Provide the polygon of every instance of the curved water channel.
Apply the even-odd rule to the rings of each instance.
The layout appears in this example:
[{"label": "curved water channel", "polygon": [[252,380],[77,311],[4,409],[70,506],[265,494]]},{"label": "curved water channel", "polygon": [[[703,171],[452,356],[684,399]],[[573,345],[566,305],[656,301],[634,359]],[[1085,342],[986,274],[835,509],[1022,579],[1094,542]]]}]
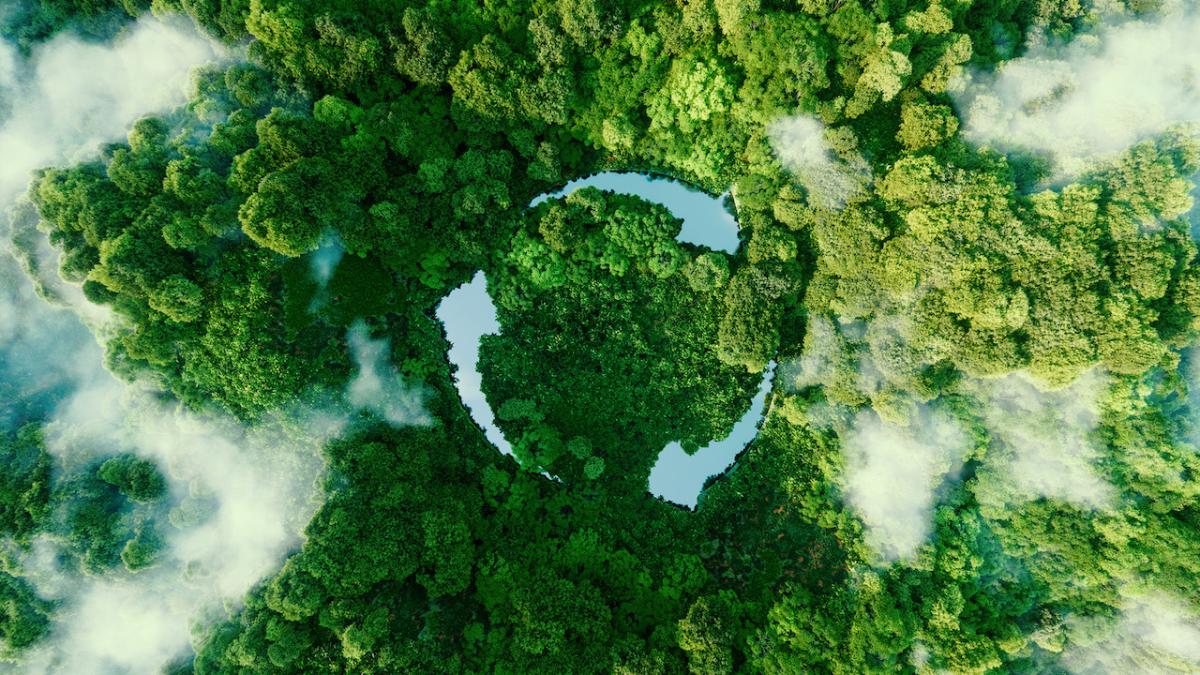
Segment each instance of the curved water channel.
[{"label": "curved water channel", "polygon": [[[672,179],[629,172],[605,172],[571,182],[557,192],[540,195],[529,204],[533,207],[546,199],[560,197],[585,186],[638,196],[663,205],[684,222],[677,240],[735,254],[738,246],[737,222],[723,206],[721,197],[713,197]],[[472,280],[451,292],[438,306],[437,315],[444,325],[450,342],[449,359],[457,368],[456,385],[463,402],[488,439],[503,453],[512,455],[511,446],[495,423],[494,414],[481,390],[481,376],[478,369],[480,338],[500,331],[495,307],[488,293],[484,274],[479,271]],[[653,495],[693,508],[706,479],[725,470],[738,454],[756,435],[774,373],[773,361],[764,372],[763,379],[749,409],[735,425],[728,437],[712,442],[689,457],[675,441],[664,448],[650,474],[648,489]]]}]

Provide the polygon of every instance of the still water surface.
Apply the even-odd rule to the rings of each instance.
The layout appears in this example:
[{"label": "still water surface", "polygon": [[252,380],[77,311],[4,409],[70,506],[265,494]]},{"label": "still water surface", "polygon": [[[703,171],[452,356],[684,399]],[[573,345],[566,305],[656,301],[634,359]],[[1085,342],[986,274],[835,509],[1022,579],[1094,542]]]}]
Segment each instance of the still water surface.
[{"label": "still water surface", "polygon": [[[547,199],[563,196],[580,188],[589,186],[637,196],[663,205],[684,222],[677,240],[733,254],[738,248],[737,223],[724,207],[721,198],[697,191],[671,179],[626,172],[607,172],[570,182],[561,190],[539,196],[531,202],[531,207]],[[488,438],[501,452],[512,455],[511,446],[495,423],[494,413],[482,393],[478,361],[481,336],[500,331],[495,307],[487,291],[486,279],[481,271],[469,282],[451,292],[438,306],[437,315],[445,326],[451,345],[448,358],[457,366],[456,383],[461,399]],[[678,443],[668,444],[661,453],[650,475],[648,488],[651,493],[675,503],[693,507],[707,477],[720,473],[732,463],[737,453],[755,437],[773,377],[773,363],[764,373],[758,392],[749,409],[726,438],[711,443],[689,457]]]}]

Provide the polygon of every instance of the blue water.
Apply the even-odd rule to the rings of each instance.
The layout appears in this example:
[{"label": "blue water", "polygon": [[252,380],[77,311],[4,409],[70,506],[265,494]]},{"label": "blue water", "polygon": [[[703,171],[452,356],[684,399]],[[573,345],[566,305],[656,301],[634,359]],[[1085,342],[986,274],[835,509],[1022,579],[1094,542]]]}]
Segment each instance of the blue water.
[{"label": "blue water", "polygon": [[[454,290],[439,304],[436,313],[445,326],[451,346],[448,359],[457,366],[456,386],[463,402],[488,439],[504,454],[512,455],[511,446],[496,425],[494,414],[481,390],[481,376],[478,370],[480,337],[499,332],[496,309],[488,293],[485,276],[479,271],[471,281]],[[737,223],[723,207],[721,199],[691,189],[671,179],[653,178],[634,173],[610,172],[571,182],[560,191],[540,196],[531,202],[531,206],[587,186],[635,195],[662,204],[684,221],[678,240],[733,254],[738,248]],[[652,494],[682,505],[694,507],[704,482],[709,476],[721,473],[732,463],[735,457],[757,434],[757,428],[773,378],[774,366],[772,362],[749,409],[726,438],[712,442],[689,457],[678,443],[668,444],[660,454],[649,478],[648,489]]]},{"label": "blue water", "polygon": [[734,254],[739,246],[737,221],[723,206],[724,195],[714,197],[672,179],[629,172],[605,172],[572,181],[559,191],[540,195],[530,202],[532,207],[548,199],[564,196],[584,187],[589,187],[632,195],[666,206],[673,215],[683,220],[682,232],[675,239]]},{"label": "blue water", "polygon": [[772,386],[775,364],[773,360],[765,372],[757,393],[749,409],[735,425],[728,436],[701,448],[691,456],[686,454],[679,443],[675,442],[669,444],[664,448],[650,474],[648,488],[651,493],[672,502],[694,507],[705,480],[710,476],[722,473],[731,465],[737,454],[757,436],[758,422],[762,419],[767,396]]},{"label": "blue water", "polygon": [[457,288],[440,302],[435,314],[444,324],[450,343],[449,360],[457,366],[456,385],[461,399],[475,421],[484,431],[487,438],[504,454],[512,455],[511,446],[495,423],[494,414],[481,389],[481,375],[478,369],[480,342],[483,335],[496,334],[499,330],[496,309],[488,293],[484,272],[477,272],[471,281]]}]

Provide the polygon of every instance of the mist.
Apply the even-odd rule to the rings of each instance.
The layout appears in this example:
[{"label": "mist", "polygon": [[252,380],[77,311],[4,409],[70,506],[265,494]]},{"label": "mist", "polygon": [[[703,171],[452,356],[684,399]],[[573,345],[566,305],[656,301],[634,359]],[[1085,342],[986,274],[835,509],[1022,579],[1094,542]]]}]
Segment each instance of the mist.
[{"label": "mist", "polygon": [[[16,82],[18,55],[16,47],[7,42],[0,41],[0,115],[7,115],[13,102],[11,89]],[[0,14],[0,20],[4,16]]]},{"label": "mist", "polygon": [[77,391],[61,405],[44,430],[48,450],[69,467],[125,451],[154,461],[168,480],[172,524],[159,523],[165,546],[162,559],[151,568],[133,573],[118,569],[98,577],[55,575],[51,556],[34,551],[24,560],[39,594],[64,603],[54,617],[51,636],[32,650],[24,666],[27,672],[94,673],[153,672],[189,651],[194,622],[226,618],[225,608],[235,609],[252,585],[278,568],[284,556],[301,545],[303,529],[321,503],[320,480],[324,474],[323,444],[341,432],[348,420],[337,408],[302,407],[269,415],[249,428],[224,415],[195,413],[156,398],[155,391],[119,382],[110,376]]},{"label": "mist", "polygon": [[864,522],[867,544],[887,562],[910,558],[930,535],[937,488],[961,463],[969,449],[966,436],[955,420],[935,409],[925,408],[920,410],[906,427],[887,422],[871,411],[862,411],[854,419],[850,429],[840,434],[845,464],[845,498]]},{"label": "mist", "polygon": [[1113,14],[1095,32],[1079,35],[1067,44],[1034,43],[1024,56],[1002,64],[995,73],[975,72],[956,84],[954,98],[963,122],[963,135],[970,141],[1008,151],[1033,151],[1051,156],[1060,179],[1078,175],[1100,160],[1116,153],[1138,141],[1162,133],[1173,126],[1200,121],[1200,17],[1192,3],[1169,3],[1159,16],[1140,20]]},{"label": "mist", "polygon": [[[106,322],[109,312],[85,301],[79,289],[62,283],[56,275],[57,257],[41,234],[35,231],[36,213],[23,195],[35,170],[48,165],[75,161],[96,155],[101,143],[122,139],[130,123],[140,115],[184,103],[191,69],[218,57],[218,49],[185,23],[144,20],[134,25],[110,45],[88,43],[65,33],[36,48],[27,60],[21,58],[14,44],[0,40],[0,185],[0,390],[5,400],[0,406],[0,422],[11,425],[45,412],[51,403],[96,375],[90,364],[101,359],[99,347],[76,315],[94,326]],[[12,243],[13,236],[35,234],[32,250],[17,250]],[[46,305],[37,292],[75,310],[75,314]],[[26,279],[21,269],[36,276],[36,288]],[[17,254],[28,256],[18,265]]]},{"label": "mist", "polygon": [[803,350],[800,356],[788,362],[784,368],[784,381],[793,389],[803,389],[809,387],[825,385],[838,377],[839,372],[845,368],[852,357],[848,353],[848,346],[835,327],[832,319],[824,315],[814,314],[809,316],[806,324]]},{"label": "mist", "polygon": [[339,239],[333,233],[327,233],[318,249],[308,256],[308,269],[310,278],[315,282],[316,288],[309,303],[307,310],[311,315],[318,312],[330,302],[330,292],[328,285],[333,276],[345,253],[344,249]]},{"label": "mist", "polygon": [[421,387],[407,382],[390,363],[389,341],[370,338],[368,328],[360,321],[354,324],[348,333],[348,339],[358,371],[348,386],[345,399],[355,407],[372,411],[395,426],[428,426],[434,422],[424,406],[426,393]]},{"label": "mist", "polygon": [[[844,480],[845,498],[864,522],[866,542],[888,562],[910,558],[928,536],[938,488],[971,451],[963,426],[937,409],[936,403],[923,403],[894,388],[877,352],[887,353],[887,339],[902,339],[902,317],[881,317],[866,325],[855,323],[837,325],[827,317],[809,317],[803,353],[785,366],[785,381],[794,392],[821,385],[825,400],[806,405],[806,421],[815,428],[834,430],[840,438],[845,465]],[[1103,371],[1092,369],[1061,390],[1046,391],[1029,375],[1017,372],[1002,378],[966,380],[960,391],[977,399],[990,446],[977,467],[973,488],[982,507],[994,513],[1041,497],[1061,501],[1082,509],[1102,509],[1112,505],[1116,491],[1095,468],[1102,451],[1096,439],[1101,399],[1106,393],[1108,381]],[[870,350],[854,350],[855,340],[867,340]],[[871,408],[853,412],[869,400]],[[848,426],[844,421],[846,414],[855,415]]]},{"label": "mist", "polygon": [[322,243],[316,251],[312,253],[309,261],[311,277],[323,288],[327,286],[344,254],[344,249],[339,242],[334,239],[329,239]]},{"label": "mist", "polygon": [[100,363],[101,351],[94,338],[71,311],[50,306],[42,302],[4,246],[0,244],[0,397],[0,426],[11,428],[51,410],[57,401],[82,383],[90,382],[96,375],[93,365]]},{"label": "mist", "polygon": [[802,114],[778,119],[769,125],[768,132],[772,148],[785,168],[794,174],[800,184],[806,189],[813,205],[828,209],[840,209],[851,199],[862,192],[871,180],[870,168],[862,158],[855,153],[836,154],[828,141],[829,132],[819,120]]},{"label": "mist", "polygon": [[1063,653],[1060,664],[1073,673],[1125,672],[1130,673],[1176,673],[1200,671],[1200,620],[1195,611],[1180,600],[1162,591],[1150,591],[1125,599],[1115,623],[1092,617],[1073,617],[1067,621],[1068,646]]},{"label": "mist", "polygon": [[784,367],[784,382],[793,392],[820,385],[825,400],[805,404],[804,421],[810,428],[835,432],[840,441],[843,463],[842,485],[845,503],[863,520],[865,541],[880,560],[889,563],[912,558],[930,536],[933,512],[941,487],[959,468],[971,449],[961,423],[932,404],[923,406],[891,388],[886,375],[876,364],[873,349],[862,349],[872,333],[888,328],[897,320],[893,316],[876,319],[877,326],[858,321],[845,323],[815,314],[808,319],[803,353]]},{"label": "mist", "polygon": [[349,339],[359,369],[343,397],[306,396],[316,401],[265,414],[249,427],[223,413],[188,411],[147,383],[122,383],[103,369],[98,358],[86,363],[92,372],[76,380],[76,390],[60,402],[43,430],[47,448],[69,470],[126,451],[154,461],[168,481],[169,524],[157,524],[165,546],[157,564],[134,573],[119,568],[99,576],[82,576],[57,570],[56,540],[46,536],[21,557],[22,571],[42,597],[62,603],[53,618],[51,635],[27,653],[23,672],[65,674],[155,672],[187,654],[208,624],[227,618],[254,585],[277,570],[286,556],[301,547],[304,528],[323,502],[324,444],[344,432],[355,409],[369,409],[393,424],[432,424],[421,390],[404,382],[388,361],[388,341],[371,339],[364,324],[350,330]]},{"label": "mist", "polygon": [[0,130],[0,148],[4,148],[4,162],[0,163],[0,203],[6,206],[27,187],[32,171],[45,166],[72,163],[96,154],[101,143],[122,139],[130,124],[141,115],[177,106],[185,102],[192,69],[219,57],[219,47],[205,38],[184,20],[159,20],[148,18],[139,21],[109,44],[88,43],[71,34],[61,34],[36,49],[28,61],[18,61],[14,48],[6,42],[0,50],[0,83],[11,108]]},{"label": "mist", "polygon": [[[36,48],[28,59],[22,59],[14,45],[0,39],[0,143],[4,161],[0,163],[0,324],[0,391],[5,396],[0,422],[15,424],[46,411],[51,404],[77,386],[91,383],[97,372],[90,364],[99,362],[101,350],[73,313],[48,306],[38,296],[39,291],[97,326],[108,318],[107,310],[88,303],[77,288],[62,284],[56,275],[57,256],[35,228],[37,213],[23,196],[34,171],[46,165],[73,161],[96,155],[101,143],[122,139],[130,123],[140,115],[184,103],[191,69],[217,57],[218,49],[188,25],[146,19],[134,25],[110,45],[84,43],[80,38],[63,34]],[[12,238],[32,234],[33,250],[14,248]],[[36,278],[36,287],[23,276],[21,267]],[[17,254],[27,256],[18,265]]]},{"label": "mist", "polygon": [[[43,534],[14,560],[40,595],[59,602],[48,637],[32,648],[18,668],[21,672],[69,674],[155,672],[188,652],[195,626],[227,616],[253,584],[273,572],[302,539],[302,530],[321,502],[322,444],[342,430],[349,416],[342,402],[277,411],[249,428],[224,414],[184,411],[146,383],[121,383],[102,367],[102,351],[92,331],[106,330],[108,314],[56,277],[57,254],[33,227],[37,215],[23,195],[35,169],[95,158],[102,143],[121,140],[137,117],[171,109],[185,102],[192,69],[221,57],[221,50],[184,21],[145,19],[137,22],[108,44],[88,43],[72,35],[58,35],[22,60],[13,46],[0,41],[0,218],[0,389],[5,397],[0,419],[9,429],[28,420],[43,420],[46,446],[68,471],[114,454],[130,452],[154,461],[168,481],[171,521],[157,524],[165,545],[157,564],[134,573],[120,567],[97,577],[59,568],[55,537]],[[25,238],[21,247],[13,246],[12,237]]]},{"label": "mist", "polygon": [[995,441],[979,474],[980,479],[976,492],[981,504],[1001,510],[1012,504],[1039,498],[1055,499],[1086,509],[1105,508],[1115,496],[1114,489],[1099,475],[1094,466],[1101,453],[1092,435],[1099,423],[1099,399],[1106,389],[1107,381],[1103,373],[1094,369],[1081,376],[1067,388],[1043,392],[1029,376],[1018,373],[997,380],[974,383],[984,405],[985,425]]}]

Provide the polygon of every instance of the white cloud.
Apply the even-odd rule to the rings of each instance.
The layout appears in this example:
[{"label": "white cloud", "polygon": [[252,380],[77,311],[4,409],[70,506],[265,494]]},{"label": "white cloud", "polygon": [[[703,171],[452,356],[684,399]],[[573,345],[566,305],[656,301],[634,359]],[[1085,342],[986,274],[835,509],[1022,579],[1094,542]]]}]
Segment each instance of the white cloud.
[{"label": "white cloud", "polygon": [[96,341],[71,313],[42,303],[13,261],[5,256],[5,251],[0,246],[0,390],[7,400],[0,400],[0,427],[19,422],[25,417],[24,405],[15,405],[23,401],[40,409],[52,403],[54,399],[95,375],[101,354]]},{"label": "white cloud", "polygon": [[349,337],[362,367],[344,400],[315,403],[267,414],[248,427],[223,414],[191,412],[161,399],[148,385],[121,383],[102,369],[98,360],[87,362],[92,373],[78,379],[79,388],[60,405],[44,432],[48,450],[70,469],[121,451],[154,460],[167,478],[171,503],[177,510],[191,503],[207,504],[196,518],[173,518],[175,524],[158,523],[167,551],[155,567],[132,574],[121,569],[96,577],[79,577],[57,569],[51,541],[41,538],[23,559],[25,571],[39,593],[62,603],[53,620],[51,637],[30,650],[23,672],[81,675],[156,671],[188,651],[195,625],[224,618],[254,584],[276,571],[285,556],[303,542],[303,530],[324,499],[320,483],[324,473],[323,444],[344,432],[352,406],[371,408],[393,424],[430,424],[419,389],[407,386],[387,362],[387,342],[370,339],[361,325]]},{"label": "white cloud", "polygon": [[[135,574],[120,569],[98,576],[79,576],[58,566],[53,538],[41,536],[20,560],[32,583],[44,596],[60,600],[49,638],[35,646],[19,669],[31,673],[154,673],[172,659],[186,653],[195,623],[225,615],[254,583],[276,570],[284,555],[301,543],[301,531],[321,503],[322,444],[341,430],[348,413],[339,403],[277,412],[249,429],[224,415],[187,412],[165,402],[157,392],[119,382],[102,368],[99,345],[75,315],[43,303],[9,257],[0,258],[0,382],[14,401],[45,393],[43,406],[62,399],[45,431],[48,449],[72,468],[109,454],[128,451],[156,461],[167,477],[172,505],[201,499],[211,506],[192,521],[158,524],[166,546],[159,564]],[[101,143],[121,139],[134,119],[184,103],[191,69],[219,57],[220,49],[189,26],[145,18],[109,44],[90,43],[62,34],[36,49],[28,61],[20,61],[11,45],[0,43],[0,222],[7,233],[11,206],[26,189],[32,172],[45,165],[72,163],[95,155]],[[54,261],[43,241],[32,253],[41,267]],[[22,413],[0,405],[0,424],[19,420]],[[92,306],[76,294],[68,304],[82,314]]]},{"label": "white cloud", "polygon": [[1098,475],[1094,465],[1100,453],[1091,436],[1098,424],[1098,398],[1106,388],[1106,378],[1100,371],[1092,370],[1081,376],[1067,388],[1055,391],[1043,391],[1025,374],[1014,374],[998,380],[979,382],[975,385],[984,404],[986,426],[996,442],[988,453],[986,465],[981,468],[977,494],[981,504],[1001,510],[1015,502],[1039,498],[1057,499],[1082,508],[1104,508],[1114,497],[1112,487]]},{"label": "white cloud", "polygon": [[324,470],[322,445],[342,431],[346,421],[345,412],[332,407],[302,407],[268,416],[251,428],[225,416],[196,414],[155,399],[152,392],[105,377],[82,388],[64,402],[52,422],[44,428],[48,449],[67,466],[77,466],[112,453],[130,452],[155,461],[167,478],[173,505],[200,496],[212,506],[197,522],[181,521],[181,527],[159,522],[167,554],[151,569],[132,574],[119,570],[97,577],[68,576],[58,572],[43,540],[24,561],[32,582],[42,595],[62,601],[49,640],[35,647],[24,665],[25,672],[86,673],[154,672],[188,650],[194,621],[223,616],[223,607],[236,607],[252,585],[278,568],[283,557],[302,542],[302,530],[319,506],[322,495],[319,482]]},{"label": "white cloud", "polygon": [[[0,130],[0,148],[4,148],[4,161],[0,163],[0,204],[6,205],[26,188],[31,172],[44,166],[74,161],[95,153],[101,143],[122,138],[131,122],[140,115],[181,105],[186,99],[190,73],[196,67],[218,58],[218,47],[186,24],[144,18],[110,44],[88,43],[73,35],[61,34],[35,50],[28,65],[12,61],[8,85],[4,85],[4,66],[0,66],[0,84],[12,102],[12,110]],[[11,60],[13,53],[10,45],[6,52]]]},{"label": "white cloud", "polygon": [[1067,621],[1070,642],[1062,657],[1062,665],[1074,673],[1200,673],[1200,619],[1192,609],[1179,600],[1163,592],[1154,591],[1126,599],[1116,622],[1106,630],[1098,625],[1100,621],[1088,618],[1074,618]]},{"label": "white cloud", "polygon": [[831,319],[825,315],[811,314],[807,322],[803,350],[801,356],[785,365],[785,381],[792,389],[798,389],[827,384],[837,376],[839,368],[845,368],[848,357],[846,347],[837,332]]},{"label": "white cloud", "polygon": [[420,425],[425,426],[432,424],[433,420],[425,409],[424,404],[426,393],[421,387],[407,383],[390,362],[389,341],[371,339],[365,325],[360,320],[352,326],[348,334],[348,339],[358,371],[348,386],[346,398],[351,405],[374,412],[392,424],[398,426]]},{"label": "white cloud", "polygon": [[911,557],[929,536],[937,487],[959,465],[969,449],[965,434],[953,419],[933,409],[921,409],[908,426],[901,426],[882,420],[874,412],[864,411],[858,414],[849,430],[841,434],[843,455],[845,460],[845,491],[847,500],[864,521],[866,542],[884,559],[891,561]]},{"label": "white cloud", "polygon": [[[97,153],[100,143],[122,138],[129,124],[140,115],[183,103],[191,69],[217,57],[217,48],[189,26],[146,19],[134,25],[111,45],[88,43],[65,33],[36,48],[28,60],[22,60],[14,46],[0,40],[0,98],[9,102],[0,108],[0,145],[4,155],[0,165],[0,232],[6,239],[0,247],[0,316],[0,372],[9,388],[6,393],[14,399],[88,383],[96,377],[99,352],[93,339],[71,315],[42,304],[10,259],[10,219],[15,213],[27,218],[28,204],[16,205],[35,170],[50,163],[71,161]],[[55,285],[54,290],[79,314],[94,324],[105,321],[109,313],[87,302],[77,288]],[[56,267],[56,258],[42,236],[33,254],[39,267]],[[0,421],[15,418],[12,411],[0,411]]]},{"label": "white cloud", "polygon": [[[144,18],[110,44],[86,42],[71,34],[61,34],[35,48],[28,60],[22,60],[13,44],[0,41],[0,148],[5,161],[0,161],[0,233],[10,238],[11,217],[29,206],[14,207],[29,185],[32,174],[38,168],[83,160],[96,155],[101,144],[122,139],[132,121],[140,115],[174,107],[185,102],[192,69],[218,58],[223,50],[202,36],[188,23]],[[44,279],[61,300],[94,325],[108,320],[108,312],[86,301],[79,289],[61,284],[52,271],[58,268],[58,253],[48,250],[43,236],[33,252]],[[45,312],[25,304],[24,313]]]},{"label": "white cloud", "polygon": [[827,142],[825,126],[818,120],[803,114],[777,119],[768,128],[771,145],[784,167],[793,173],[804,188],[815,205],[830,209],[840,209],[853,197],[861,192],[871,179],[870,169],[864,160],[856,156],[849,159],[837,157]]},{"label": "white cloud", "polygon": [[315,281],[323,288],[327,285],[344,254],[344,250],[341,244],[336,239],[330,238],[323,242],[319,248],[312,254],[309,261],[311,272]]},{"label": "white cloud", "polygon": [[955,98],[963,121],[963,134],[971,141],[1006,149],[1028,149],[1049,153],[1055,158],[1060,176],[1078,175],[1096,160],[1114,154],[1140,140],[1163,132],[1174,125],[1200,121],[1200,13],[1174,6],[1157,17],[1140,20],[1112,18],[1092,34],[1080,35],[1066,45],[1037,44],[1022,57],[1002,64],[995,73],[975,73],[968,81],[960,82]]},{"label": "white cloud", "polygon": [[0,42],[0,93],[8,93],[3,91],[9,89],[17,82],[17,71],[18,57],[16,47],[6,42]]},{"label": "white cloud", "polygon": [[76,602],[64,608],[56,621],[63,621],[72,628],[52,649],[38,648],[24,665],[26,672],[53,673],[110,674],[134,672],[147,673],[156,672],[188,649],[188,633],[180,630],[181,624],[186,627],[191,598],[178,592],[178,581],[158,574],[153,585],[143,578],[103,580],[91,583]]}]

